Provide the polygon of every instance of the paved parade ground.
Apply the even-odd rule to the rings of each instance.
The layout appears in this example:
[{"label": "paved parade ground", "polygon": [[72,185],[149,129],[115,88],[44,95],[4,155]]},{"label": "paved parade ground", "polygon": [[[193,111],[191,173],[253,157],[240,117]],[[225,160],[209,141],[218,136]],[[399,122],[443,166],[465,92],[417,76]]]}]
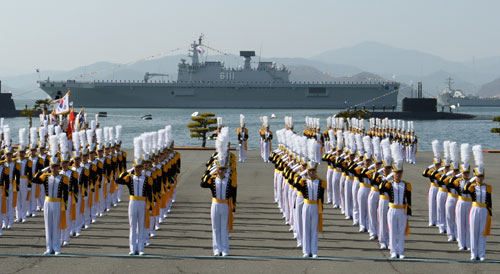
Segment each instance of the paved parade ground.
[{"label": "paved parade ground", "polygon": [[[302,259],[302,250],[298,248],[273,199],[273,164],[264,164],[258,151],[249,151],[247,161],[238,165],[238,202],[234,228],[230,235],[230,256],[213,258],[212,253],[212,240],[210,216],[211,196],[208,189],[200,188],[200,180],[211,151],[181,151],[182,165],[176,201],[166,221],[151,241],[151,245],[145,248],[146,256],[128,256],[128,220],[127,216],[128,192],[124,191],[124,201],[101,218],[78,238],[72,238],[70,246],[62,247],[62,255],[58,257],[41,255],[45,250],[44,226],[42,213],[24,223],[16,223],[12,230],[4,230],[0,240],[0,273],[64,273],[68,274],[87,273],[246,273],[498,273],[500,266],[500,219],[497,214],[498,210],[500,186],[500,154],[484,153],[486,183],[493,185],[493,216],[491,235],[487,239],[486,262],[470,262],[470,252],[458,250],[456,242],[449,243],[445,234],[439,234],[436,227],[428,227],[427,214],[427,201],[428,179],[421,176],[423,169],[432,162],[432,152],[418,153],[416,165],[405,164],[404,179],[412,183],[412,201],[413,215],[410,221],[411,233],[406,239],[406,260],[390,259],[388,250],[379,250],[378,242],[370,241],[367,233],[358,233],[359,228],[352,226],[352,220],[345,220],[338,209],[325,204],[324,217],[324,232],[319,234],[319,259]],[[326,164],[322,162],[318,174],[325,179]]]}]

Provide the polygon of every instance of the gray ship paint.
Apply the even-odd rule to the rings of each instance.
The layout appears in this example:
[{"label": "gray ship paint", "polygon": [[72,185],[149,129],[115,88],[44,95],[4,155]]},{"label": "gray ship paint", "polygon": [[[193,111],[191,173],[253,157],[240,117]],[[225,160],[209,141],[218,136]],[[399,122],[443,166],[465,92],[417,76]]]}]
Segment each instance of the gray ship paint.
[{"label": "gray ship paint", "polygon": [[199,40],[192,42],[190,52],[191,64],[182,59],[178,66],[178,78],[176,82],[153,81],[106,81],[78,82],[73,80],[61,81],[52,81],[48,80],[39,82],[40,88],[53,98],[64,95],[68,89],[71,90],[71,99],[76,107],[142,108],[299,108],[303,109],[312,108],[328,109],[353,107],[373,109],[390,108],[397,105],[397,96],[400,84],[396,82],[353,82],[349,81],[341,82],[290,82],[289,77],[290,73],[286,67],[278,67],[272,62],[259,62],[256,68],[250,66],[251,57],[256,55],[254,51],[241,51],[240,55],[245,58],[245,65],[241,68],[226,68],[222,62],[199,62],[199,52],[202,45],[202,35]]}]

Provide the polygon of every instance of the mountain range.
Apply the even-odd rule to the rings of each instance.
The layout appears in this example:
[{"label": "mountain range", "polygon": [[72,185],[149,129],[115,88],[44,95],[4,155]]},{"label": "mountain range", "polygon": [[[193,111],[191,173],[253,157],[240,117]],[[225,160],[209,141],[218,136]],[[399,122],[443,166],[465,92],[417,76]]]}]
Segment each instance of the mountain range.
[{"label": "mountain range", "polygon": [[[323,81],[348,80],[393,79],[401,83],[403,96],[410,92],[408,87],[413,83],[416,87],[416,82],[423,82],[424,95],[429,97],[434,96],[447,85],[446,78],[453,77],[453,87],[458,88],[468,93],[484,96],[494,96],[500,94],[500,56],[473,60],[466,62],[451,61],[435,55],[415,50],[398,48],[375,42],[364,42],[351,47],[330,50],[308,58],[266,58],[254,57],[251,65],[256,66],[259,61],[273,61],[279,66],[285,66],[292,72],[289,78],[293,81]],[[0,79],[3,83],[2,90],[11,90],[16,98],[38,98],[47,96],[37,86],[36,80],[44,79],[59,80],[64,81],[68,79],[82,81],[105,80],[143,80],[145,72],[168,74],[167,77],[152,79],[176,80],[177,66],[181,59],[189,59],[187,55],[175,55],[140,62],[125,64],[119,64],[107,62],[100,62],[83,66],[67,71],[43,71],[36,73],[5,76],[0,75]],[[239,67],[243,65],[243,59],[236,55],[210,55],[201,57],[201,61],[221,61],[230,67]],[[2,69],[0,73],[6,71]]]}]

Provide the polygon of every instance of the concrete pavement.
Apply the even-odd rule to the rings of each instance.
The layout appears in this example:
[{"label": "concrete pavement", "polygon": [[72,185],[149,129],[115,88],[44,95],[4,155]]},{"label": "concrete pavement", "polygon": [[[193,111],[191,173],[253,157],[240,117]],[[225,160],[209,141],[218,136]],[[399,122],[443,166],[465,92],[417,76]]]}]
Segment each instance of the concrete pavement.
[{"label": "concrete pavement", "polygon": [[[377,242],[368,240],[368,233],[358,233],[358,228],[351,225],[352,221],[345,220],[338,210],[325,205],[324,216],[324,232],[319,235],[319,259],[301,259],[302,253],[285,224],[273,199],[273,166],[262,162],[258,151],[249,151],[247,162],[238,165],[238,204],[234,227],[230,240],[230,256],[214,258],[211,251],[210,196],[209,190],[200,188],[200,178],[211,151],[182,151],[182,172],[179,181],[177,199],[168,218],[146,249],[146,257],[128,257],[128,221],[127,217],[128,193],[124,191],[124,201],[94,224],[78,238],[72,238],[70,246],[62,248],[63,257],[51,257],[41,256],[45,248],[43,218],[41,214],[25,223],[16,223],[13,229],[4,231],[0,239],[0,273],[90,273],[127,273],[140,271],[144,273],[296,273],[300,272],[329,273],[419,273],[426,272],[455,273],[497,273],[500,262],[500,220],[493,215],[492,234],[487,241],[487,263],[470,263],[470,252],[459,251],[456,243],[448,243],[445,235],[439,234],[437,228],[427,226],[427,197],[428,181],[419,174],[431,161],[432,153],[426,152],[417,154],[417,165],[406,164],[404,178],[412,183],[413,216],[410,222],[412,232],[406,239],[406,260],[390,260],[388,250],[379,251]],[[486,182],[493,185],[493,197],[494,213],[499,190],[498,186],[500,154],[485,154]],[[323,162],[318,173],[324,179],[326,172],[326,166]]]}]

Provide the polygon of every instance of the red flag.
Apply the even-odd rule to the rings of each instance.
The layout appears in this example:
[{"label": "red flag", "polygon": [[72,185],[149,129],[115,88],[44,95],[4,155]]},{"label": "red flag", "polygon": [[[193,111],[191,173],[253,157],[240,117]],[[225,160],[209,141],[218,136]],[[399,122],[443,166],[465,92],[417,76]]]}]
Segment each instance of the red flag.
[{"label": "red flag", "polygon": [[68,122],[67,131],[68,139],[72,140],[72,134],[74,127],[75,116],[74,113],[74,109],[72,106],[72,108],[69,115]]}]

